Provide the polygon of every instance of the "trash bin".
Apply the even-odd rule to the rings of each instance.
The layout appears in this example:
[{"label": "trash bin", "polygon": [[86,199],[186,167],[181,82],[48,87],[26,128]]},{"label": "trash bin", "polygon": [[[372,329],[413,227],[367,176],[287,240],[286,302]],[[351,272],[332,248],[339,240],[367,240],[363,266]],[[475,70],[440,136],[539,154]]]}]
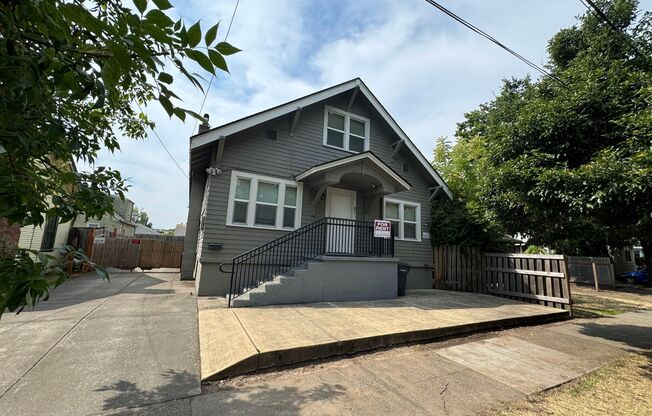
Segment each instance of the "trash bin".
[{"label": "trash bin", "polygon": [[406,263],[398,263],[398,296],[405,296],[406,291],[407,279],[408,274],[410,269],[410,265]]}]

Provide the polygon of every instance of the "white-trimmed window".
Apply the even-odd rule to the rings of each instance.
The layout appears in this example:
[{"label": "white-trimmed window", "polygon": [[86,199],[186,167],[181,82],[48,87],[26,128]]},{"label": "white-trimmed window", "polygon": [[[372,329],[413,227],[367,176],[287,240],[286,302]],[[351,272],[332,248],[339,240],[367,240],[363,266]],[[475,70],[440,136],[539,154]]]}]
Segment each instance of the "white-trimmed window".
[{"label": "white-trimmed window", "polygon": [[420,204],[396,199],[385,198],[383,214],[385,220],[391,221],[395,236],[398,240],[421,241],[421,233]]},{"label": "white-trimmed window", "polygon": [[323,145],[337,148],[355,153],[360,153],[369,149],[369,134],[370,124],[369,119],[328,106],[325,106],[325,113],[324,130]]},{"label": "white-trimmed window", "polygon": [[302,184],[292,181],[271,177],[236,171],[232,171],[226,224],[232,226],[240,226],[260,228],[294,230],[300,226],[301,212]]}]

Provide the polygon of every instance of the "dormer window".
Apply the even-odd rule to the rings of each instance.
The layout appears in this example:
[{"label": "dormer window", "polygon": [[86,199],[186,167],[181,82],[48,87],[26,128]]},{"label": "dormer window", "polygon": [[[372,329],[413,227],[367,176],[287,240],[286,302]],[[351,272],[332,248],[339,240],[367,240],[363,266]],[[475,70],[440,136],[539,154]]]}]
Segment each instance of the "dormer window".
[{"label": "dormer window", "polygon": [[323,142],[325,146],[333,147],[355,153],[359,153],[369,149],[369,120],[365,118],[340,110],[326,106],[325,114],[324,133]]}]

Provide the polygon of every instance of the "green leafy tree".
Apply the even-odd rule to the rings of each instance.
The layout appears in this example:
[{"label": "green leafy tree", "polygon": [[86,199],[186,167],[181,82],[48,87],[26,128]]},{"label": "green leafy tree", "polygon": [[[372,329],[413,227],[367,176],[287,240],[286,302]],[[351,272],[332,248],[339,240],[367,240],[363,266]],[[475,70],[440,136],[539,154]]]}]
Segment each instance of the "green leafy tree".
[{"label": "green leafy tree", "polygon": [[[60,168],[62,164],[72,160],[82,160],[93,166],[100,149],[119,150],[119,136],[141,140],[153,125],[143,110],[151,101],[160,104],[169,116],[183,120],[200,115],[179,105],[180,99],[172,90],[175,72],[203,91],[198,75],[190,71],[197,65],[210,74],[228,70],[224,56],[236,53],[238,49],[225,42],[216,43],[218,24],[203,32],[199,22],[189,25],[170,17],[171,5],[168,0],[134,0],[135,10],[116,0],[24,0],[0,2],[0,178],[0,216],[20,225],[42,225],[46,217],[58,217],[63,223],[81,214],[97,218],[112,212],[111,195],[116,193],[122,197],[126,188],[120,173],[107,167],[96,167],[92,172],[76,172]],[[29,264],[36,257],[21,251],[3,258],[0,270],[0,315],[7,307],[14,311],[48,296],[48,289],[66,279],[63,269],[48,269],[46,261]]]},{"label": "green leafy tree", "polygon": [[149,217],[147,213],[144,209],[139,209],[138,207],[134,207],[132,217],[132,221],[138,224],[140,224],[145,225],[145,226],[150,228],[152,227],[152,223],[150,222]]},{"label": "green leafy tree", "polygon": [[652,14],[637,12],[638,3],[633,0],[597,1],[609,18],[620,30],[615,30],[591,13],[581,16],[577,26],[560,31],[549,43],[549,71],[564,84],[547,77],[535,82],[527,79],[506,80],[496,99],[467,114],[456,133],[458,141],[451,153],[463,158],[475,141],[482,149],[478,158],[451,168],[450,178],[461,177],[464,184],[459,187],[473,190],[477,203],[512,235],[519,232],[532,237],[532,243],[549,247],[568,254],[605,254],[607,245],[615,246],[639,238],[651,252],[652,228],[652,29]]}]

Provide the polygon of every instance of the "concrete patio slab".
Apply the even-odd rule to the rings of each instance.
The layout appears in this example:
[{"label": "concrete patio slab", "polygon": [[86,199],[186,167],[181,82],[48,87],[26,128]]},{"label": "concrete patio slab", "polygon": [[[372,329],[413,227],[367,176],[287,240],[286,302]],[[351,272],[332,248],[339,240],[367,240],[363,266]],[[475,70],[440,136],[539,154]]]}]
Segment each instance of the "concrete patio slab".
[{"label": "concrete patio slab", "polygon": [[546,322],[567,318],[567,311],[490,296],[467,293],[429,290],[412,292],[406,297],[390,300],[306,304],[227,309],[223,300],[200,300],[199,326],[203,380],[224,378],[255,370],[304,361],[374,349],[408,342],[426,340],[509,326]]}]

